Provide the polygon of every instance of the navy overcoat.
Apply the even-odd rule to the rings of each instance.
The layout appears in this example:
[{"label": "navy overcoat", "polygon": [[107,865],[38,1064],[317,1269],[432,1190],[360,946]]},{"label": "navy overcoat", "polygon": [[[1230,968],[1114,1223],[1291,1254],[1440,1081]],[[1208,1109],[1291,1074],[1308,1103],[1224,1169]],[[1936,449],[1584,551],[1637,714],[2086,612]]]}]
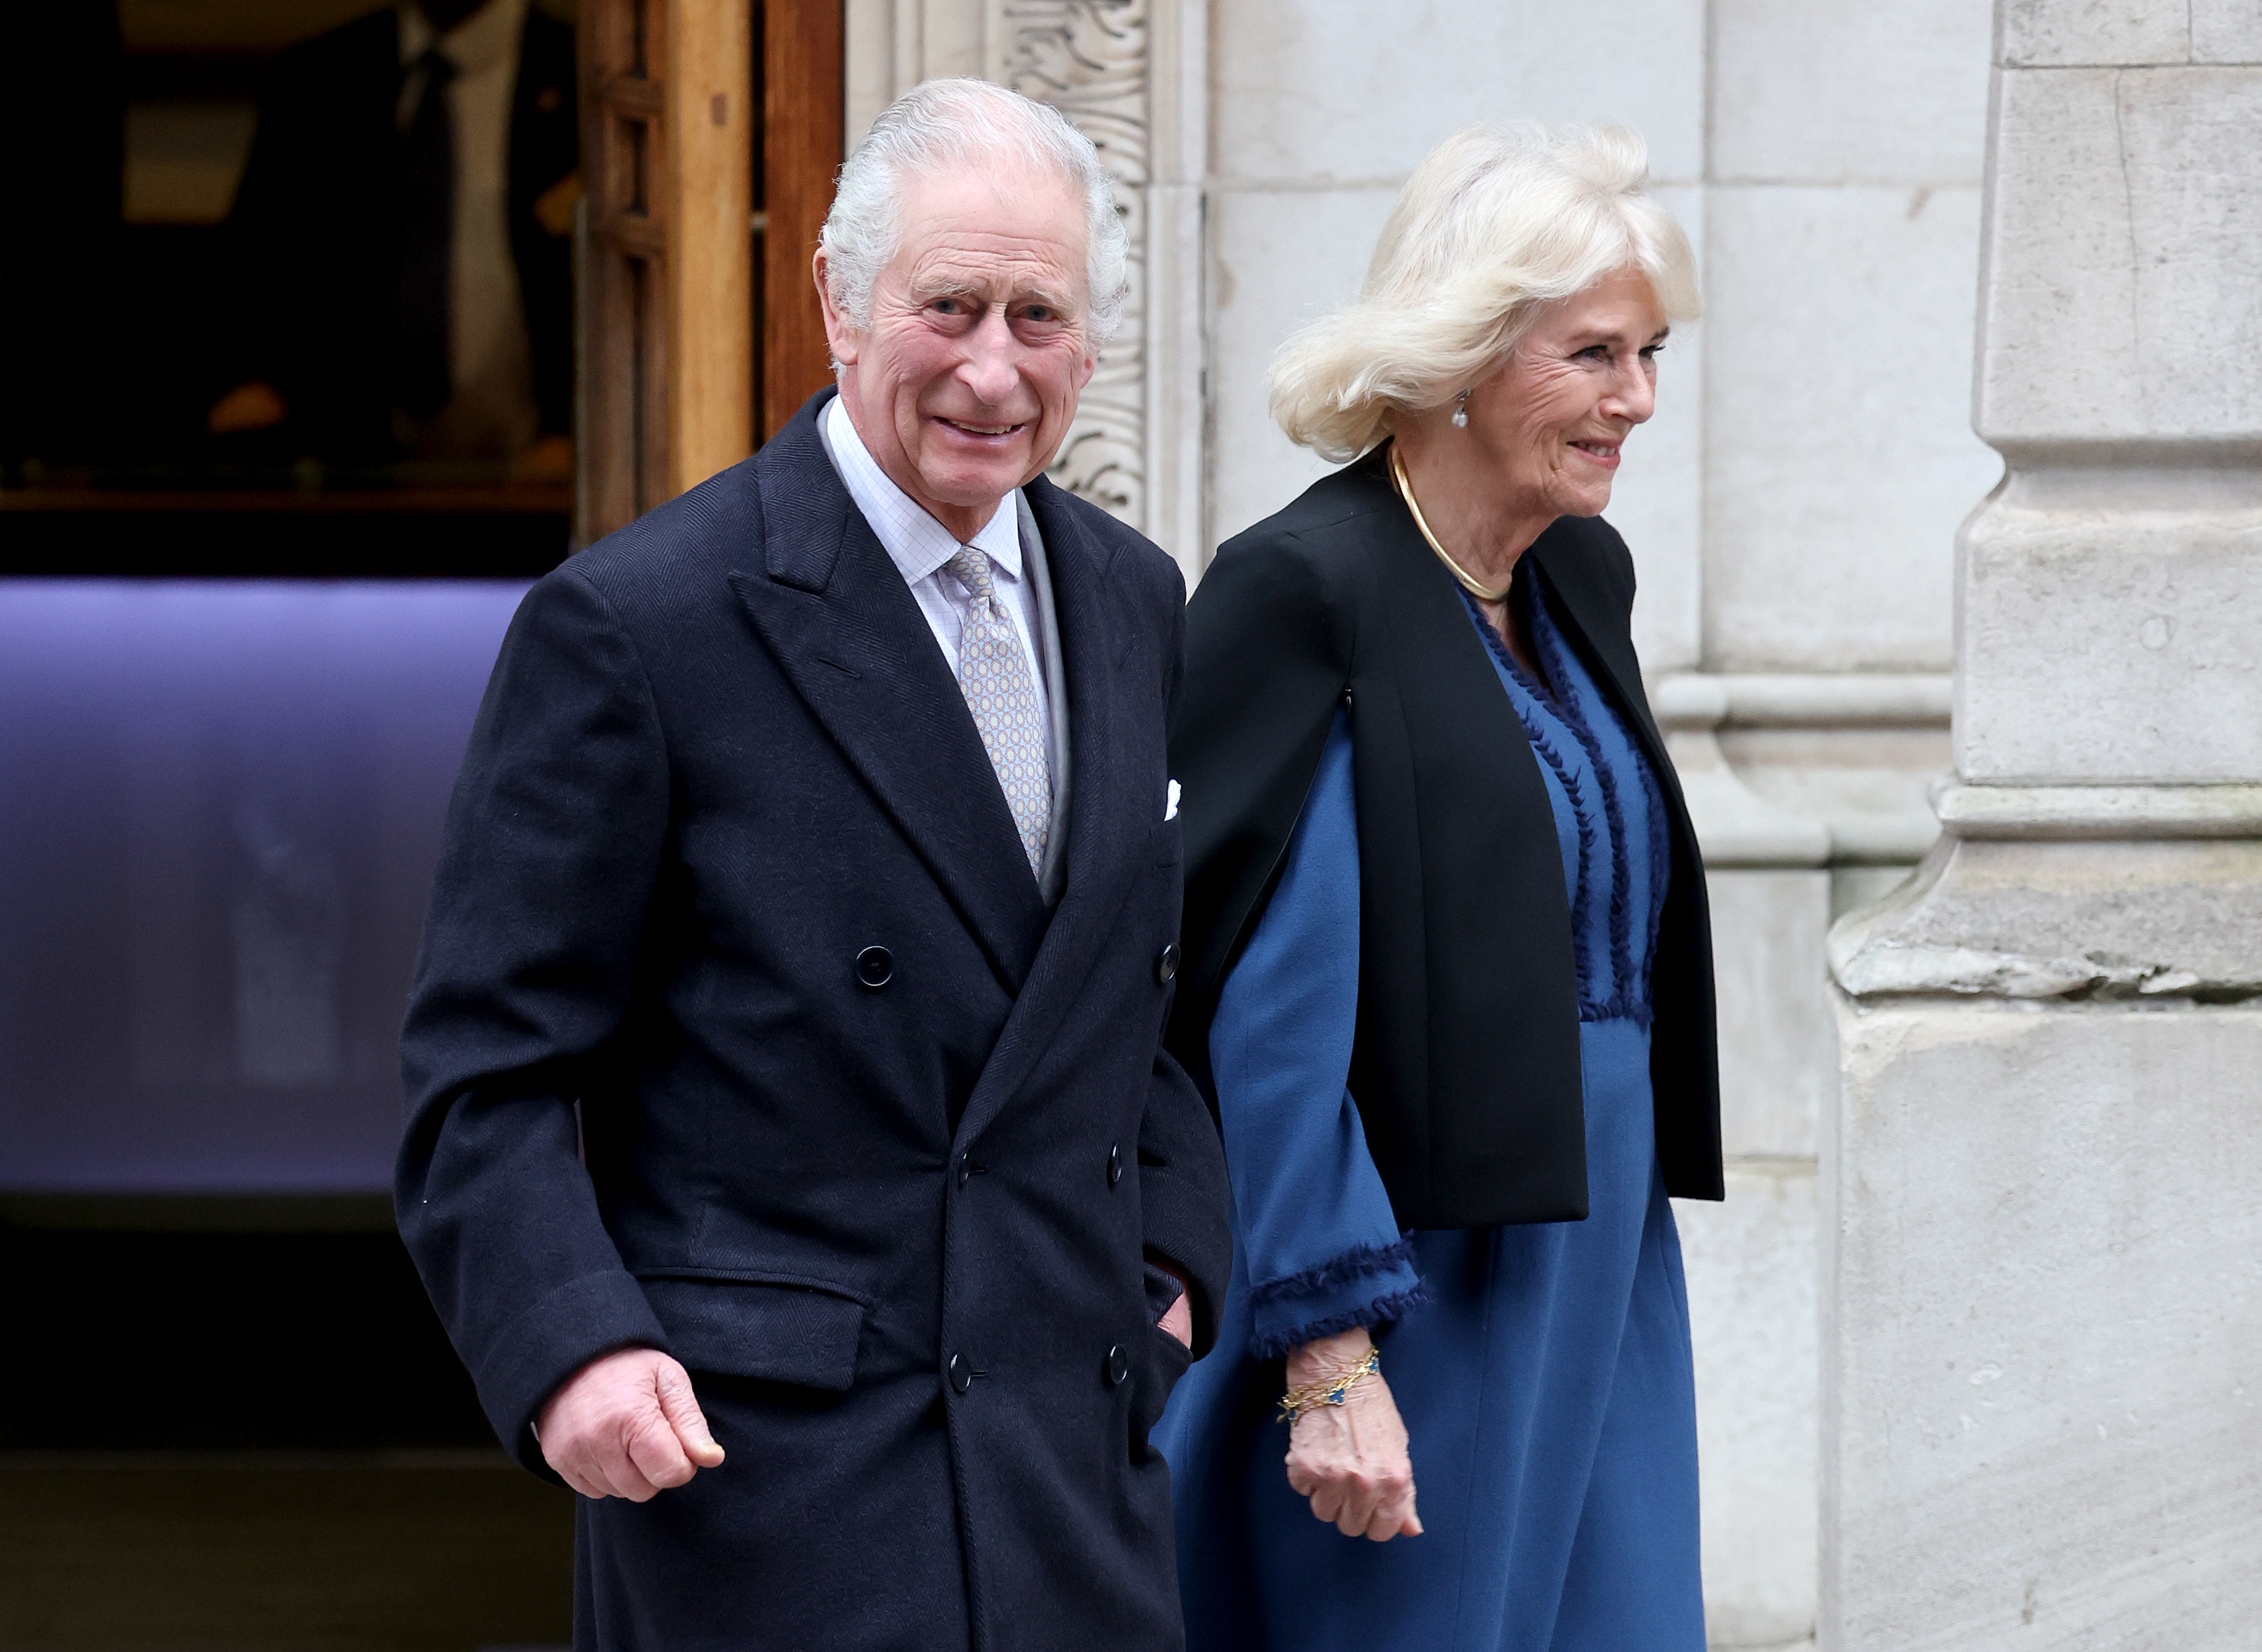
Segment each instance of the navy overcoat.
[{"label": "navy overcoat", "polygon": [[1039,479],[1027,489],[1054,584],[1071,735],[1065,893],[1047,909],[964,700],[908,588],[833,471],[815,425],[824,391],[759,454],[576,557],[534,586],[507,636],[454,796],[403,1047],[410,1108],[396,1187],[401,1231],[501,1440],[526,1467],[547,1475],[529,1424],[566,1377],[608,1350],[650,1344],[686,1364],[727,1462],[645,1504],[580,1504],[575,1644],[580,1648],[1174,1648],[1181,1644],[1166,1469],[1146,1439],[1187,1356],[1156,1325],[1159,1255],[1192,1276],[1198,1350],[1210,1340],[1231,1259],[1222,1156],[1205,1102],[1159,1044],[1176,966],[1182,848],[1166,807],[1165,729],[1180,671],[1183,583],[1168,557],[1102,513]]}]

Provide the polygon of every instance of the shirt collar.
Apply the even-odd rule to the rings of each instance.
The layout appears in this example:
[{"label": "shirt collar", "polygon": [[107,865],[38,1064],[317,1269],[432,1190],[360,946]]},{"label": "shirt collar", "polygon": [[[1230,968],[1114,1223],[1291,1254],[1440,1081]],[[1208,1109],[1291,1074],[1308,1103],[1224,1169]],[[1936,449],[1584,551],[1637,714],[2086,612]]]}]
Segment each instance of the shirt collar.
[{"label": "shirt collar", "polygon": [[[852,498],[908,583],[916,584],[940,570],[962,547],[960,542],[888,477],[863,443],[839,396],[825,411],[822,429]],[[983,551],[1014,581],[1023,577],[1018,504],[1019,488],[1003,498],[989,521],[967,543]]]}]

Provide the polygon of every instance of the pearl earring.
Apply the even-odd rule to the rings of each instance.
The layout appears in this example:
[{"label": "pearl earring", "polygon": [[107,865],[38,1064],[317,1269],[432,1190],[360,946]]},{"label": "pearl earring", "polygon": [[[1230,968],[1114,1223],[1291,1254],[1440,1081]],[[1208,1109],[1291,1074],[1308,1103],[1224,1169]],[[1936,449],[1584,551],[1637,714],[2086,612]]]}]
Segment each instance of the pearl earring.
[{"label": "pearl earring", "polygon": [[1466,428],[1468,421],[1466,406],[1469,391],[1466,388],[1459,393],[1455,409],[1452,416],[1451,422],[1455,428]]}]

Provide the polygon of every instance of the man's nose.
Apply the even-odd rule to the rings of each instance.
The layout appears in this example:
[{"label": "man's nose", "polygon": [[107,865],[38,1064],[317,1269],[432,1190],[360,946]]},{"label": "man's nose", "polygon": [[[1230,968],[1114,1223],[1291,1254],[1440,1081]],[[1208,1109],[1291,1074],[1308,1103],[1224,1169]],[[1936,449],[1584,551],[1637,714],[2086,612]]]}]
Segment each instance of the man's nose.
[{"label": "man's nose", "polygon": [[958,376],[985,405],[998,405],[1008,399],[1019,380],[1017,359],[1019,347],[1000,305],[988,307],[968,338]]}]

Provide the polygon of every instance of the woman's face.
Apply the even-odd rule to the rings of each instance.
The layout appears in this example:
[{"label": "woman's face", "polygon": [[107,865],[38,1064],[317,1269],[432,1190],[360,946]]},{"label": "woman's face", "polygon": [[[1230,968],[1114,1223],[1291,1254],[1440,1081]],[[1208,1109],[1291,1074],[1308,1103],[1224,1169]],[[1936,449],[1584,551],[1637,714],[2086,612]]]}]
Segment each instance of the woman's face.
[{"label": "woman's face", "polygon": [[1524,335],[1503,368],[1469,390],[1466,430],[1444,432],[1444,447],[1464,436],[1477,445],[1478,456],[1547,521],[1561,515],[1596,516],[1608,506],[1623,443],[1633,427],[1649,419],[1654,407],[1655,356],[1668,332],[1668,321],[1643,275],[1629,269],[1545,309]]}]

